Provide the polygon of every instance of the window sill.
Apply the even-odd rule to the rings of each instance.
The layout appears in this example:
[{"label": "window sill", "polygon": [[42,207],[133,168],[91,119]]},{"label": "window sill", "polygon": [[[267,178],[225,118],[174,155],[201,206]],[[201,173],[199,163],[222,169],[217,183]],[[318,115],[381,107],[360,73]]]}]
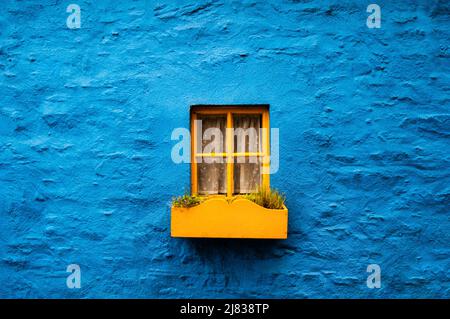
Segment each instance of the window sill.
[{"label": "window sill", "polygon": [[207,199],[198,206],[187,208],[171,207],[171,237],[221,238],[243,238],[266,239],[287,239],[288,210],[285,206],[284,209],[268,209],[260,206],[244,198],[239,198],[230,203],[223,197],[213,197]]}]

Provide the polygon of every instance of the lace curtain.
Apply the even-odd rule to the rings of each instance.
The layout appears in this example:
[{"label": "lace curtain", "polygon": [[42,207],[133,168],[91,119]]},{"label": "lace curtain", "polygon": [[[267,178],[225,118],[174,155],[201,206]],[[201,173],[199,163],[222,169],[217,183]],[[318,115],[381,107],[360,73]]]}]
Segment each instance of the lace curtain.
[{"label": "lace curtain", "polygon": [[[234,124],[234,152],[239,153],[252,153],[261,152],[261,142],[260,137],[261,119],[261,115],[235,115],[233,120]],[[261,162],[259,156],[239,156],[235,158],[234,171],[234,193],[239,194],[254,192],[261,183]]]},{"label": "lace curtain", "polygon": [[[221,194],[227,194],[227,182],[226,159],[219,157],[201,157],[202,162],[197,164],[198,166],[198,193],[202,195]],[[227,120],[225,115],[202,115],[197,118],[201,123],[201,130],[199,129],[202,135],[202,149],[197,151],[197,153],[222,153],[226,151],[225,145],[226,135],[226,124]]]},{"label": "lace curtain", "polygon": [[[227,194],[227,175],[226,158],[216,157],[202,157],[202,162],[198,164],[198,192],[203,195],[220,194]],[[233,115],[234,129],[234,153],[252,153],[261,152],[261,115]],[[199,153],[212,153],[210,152],[222,153],[226,152],[226,115],[202,115],[197,118],[201,121],[201,130],[199,129],[203,137],[201,145],[202,149],[196,151]],[[261,160],[259,156],[239,156],[234,158],[234,194],[240,194],[253,192],[261,183]]]}]

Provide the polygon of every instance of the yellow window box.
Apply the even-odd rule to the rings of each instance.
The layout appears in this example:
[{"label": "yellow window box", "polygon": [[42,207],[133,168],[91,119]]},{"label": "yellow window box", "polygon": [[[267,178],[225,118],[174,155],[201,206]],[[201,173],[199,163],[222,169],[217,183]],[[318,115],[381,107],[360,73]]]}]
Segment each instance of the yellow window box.
[{"label": "yellow window box", "polygon": [[188,208],[174,207],[171,208],[171,237],[178,237],[217,238],[243,238],[266,239],[287,239],[288,210],[285,206],[283,209],[268,209],[258,205],[253,202],[243,198],[238,198],[230,202],[223,198],[212,197],[208,199],[196,206]]}]

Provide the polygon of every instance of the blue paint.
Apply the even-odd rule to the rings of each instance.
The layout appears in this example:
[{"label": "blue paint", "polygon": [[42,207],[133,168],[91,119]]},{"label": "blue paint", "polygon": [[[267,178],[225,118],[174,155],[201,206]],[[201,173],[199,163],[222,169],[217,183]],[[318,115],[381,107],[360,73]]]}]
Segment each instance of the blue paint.
[{"label": "blue paint", "polygon": [[[449,229],[450,183],[449,42],[450,34],[449,5],[444,1],[377,1],[382,9],[382,29],[366,28],[366,2],[333,0],[329,1],[238,1],[162,2],[141,1],[80,1],[81,29],[71,30],[66,27],[66,1],[3,2],[0,17],[0,222],[0,297],[162,297],[352,297],[428,297],[449,298]],[[188,126],[190,104],[271,104],[271,126],[280,128],[280,171],[271,177],[272,185],[286,193],[290,217],[287,241],[188,240],[170,238],[170,199],[189,188],[189,164],[175,165],[170,158],[172,129]],[[81,290],[66,288],[66,267],[73,263],[81,265]],[[382,289],[368,289],[366,267],[374,262],[382,268]]]}]

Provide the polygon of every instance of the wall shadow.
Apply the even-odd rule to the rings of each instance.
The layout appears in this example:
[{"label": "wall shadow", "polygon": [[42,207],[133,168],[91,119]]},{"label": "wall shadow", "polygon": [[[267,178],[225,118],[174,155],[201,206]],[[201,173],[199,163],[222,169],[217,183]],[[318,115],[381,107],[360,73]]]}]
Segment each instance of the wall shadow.
[{"label": "wall shadow", "polygon": [[218,255],[227,256],[232,256],[239,259],[253,258],[256,259],[265,259],[273,257],[275,255],[279,255],[280,250],[286,249],[286,240],[262,239],[251,239],[207,238],[185,238],[186,245],[195,252],[195,254],[206,259],[211,259]]}]

